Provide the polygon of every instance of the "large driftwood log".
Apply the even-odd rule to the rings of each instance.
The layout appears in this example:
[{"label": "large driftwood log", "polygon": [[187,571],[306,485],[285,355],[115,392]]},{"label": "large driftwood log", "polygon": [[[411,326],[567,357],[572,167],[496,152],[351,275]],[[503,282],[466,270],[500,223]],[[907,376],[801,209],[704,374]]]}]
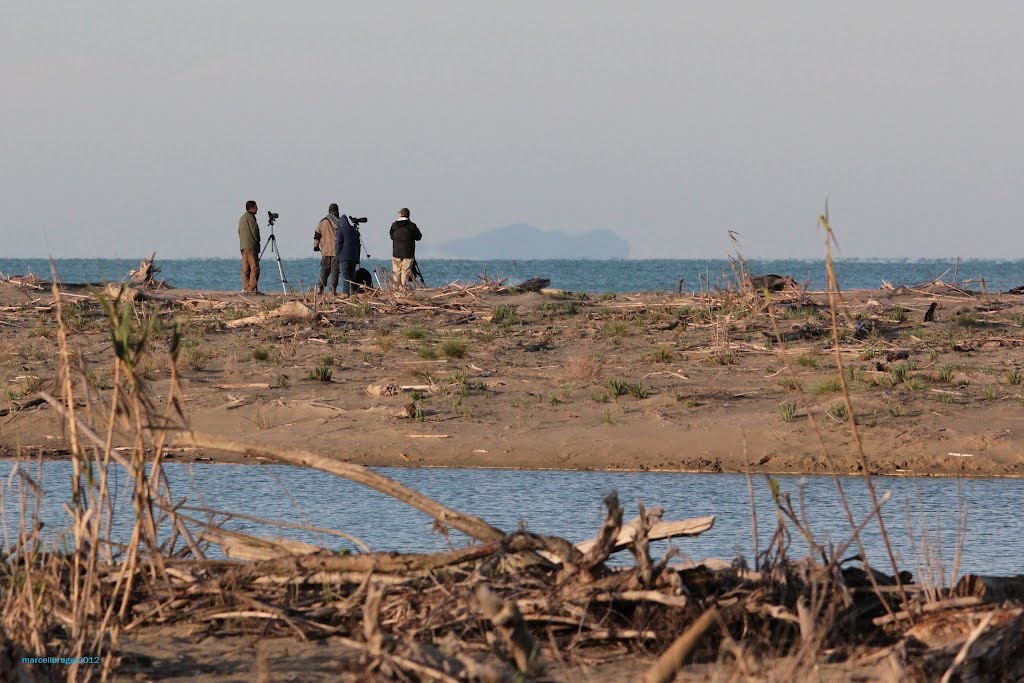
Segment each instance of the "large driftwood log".
[{"label": "large driftwood log", "polygon": [[[653,508],[647,512],[648,517],[656,519],[647,533],[648,541],[661,540],[674,537],[689,536],[696,536],[707,531],[713,527],[715,520],[715,515],[672,521],[661,521],[662,508]],[[639,518],[634,518],[620,529],[610,552],[618,552],[626,548],[633,543],[639,524]],[[576,544],[576,548],[583,553],[588,553],[598,539],[592,538]]]},{"label": "large driftwood log", "polygon": [[202,532],[201,539],[220,545],[226,556],[233,559],[248,560],[264,560],[279,557],[283,555],[306,555],[323,551],[324,549],[316,545],[286,538],[269,539],[220,528],[210,527]]},{"label": "large driftwood log", "polygon": [[751,286],[755,291],[760,292],[766,290],[773,292],[788,289],[796,289],[797,285],[794,279],[790,276],[782,276],[774,274],[767,274],[760,276],[750,276],[749,281]]},{"label": "large driftwood log", "polygon": [[130,276],[129,281],[131,284],[145,287],[151,287],[155,285],[155,274],[161,271],[155,265],[155,253],[154,251],[149,259],[141,259],[139,269],[129,271]]},{"label": "large driftwood log", "polygon": [[310,321],[316,318],[314,311],[303,303],[296,301],[289,301],[270,311],[265,311],[255,315],[226,322],[226,327],[231,328],[263,324],[272,320],[305,321]]},{"label": "large driftwood log", "polygon": [[547,288],[550,284],[550,279],[537,277],[526,280],[513,288],[525,292],[538,292],[542,289]]},{"label": "large driftwood log", "polygon": [[328,551],[300,556],[279,557],[258,562],[246,568],[246,572],[256,575],[288,575],[325,572],[390,573],[402,574],[421,571],[428,571],[483,558],[502,550],[501,542],[492,542],[455,550],[429,554],[402,554],[391,552],[383,552],[346,555],[336,555]]}]

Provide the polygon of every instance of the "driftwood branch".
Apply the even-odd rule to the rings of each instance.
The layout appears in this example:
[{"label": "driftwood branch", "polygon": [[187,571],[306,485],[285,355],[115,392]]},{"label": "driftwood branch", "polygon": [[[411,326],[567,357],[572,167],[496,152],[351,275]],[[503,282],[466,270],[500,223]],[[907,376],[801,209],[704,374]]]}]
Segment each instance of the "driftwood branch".
[{"label": "driftwood branch", "polygon": [[[711,515],[696,518],[672,521],[655,521],[647,533],[648,541],[662,540],[666,538],[696,536],[709,530],[714,526],[715,516]],[[610,552],[618,552],[630,546],[633,542],[637,530],[638,518],[635,518],[621,528]],[[584,553],[588,552],[598,542],[596,537],[576,544],[577,549]],[[649,518],[656,510],[660,518],[660,508],[653,508],[648,513]]]},{"label": "driftwood branch", "polygon": [[182,432],[173,439],[174,445],[180,447],[201,448],[248,455],[270,457],[288,463],[310,467],[334,474],[369,487],[403,502],[427,514],[442,523],[481,541],[487,542],[500,540],[506,536],[504,532],[475,516],[459,512],[444,505],[419,492],[365,467],[307,451],[242,443],[219,437],[191,432]]},{"label": "driftwood branch", "polygon": [[594,570],[603,564],[613,551],[621,528],[623,511],[619,503],[617,493],[613,491],[606,496],[603,502],[607,508],[607,514],[600,530],[594,542],[584,554],[581,564],[584,571],[589,574],[593,574]]}]

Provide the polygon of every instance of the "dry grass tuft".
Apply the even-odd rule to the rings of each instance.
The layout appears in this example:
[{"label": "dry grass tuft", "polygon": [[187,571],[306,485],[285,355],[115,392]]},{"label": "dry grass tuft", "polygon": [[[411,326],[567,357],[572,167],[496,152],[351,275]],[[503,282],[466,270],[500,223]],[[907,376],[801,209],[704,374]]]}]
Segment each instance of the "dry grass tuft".
[{"label": "dry grass tuft", "polygon": [[566,378],[580,381],[593,381],[597,380],[602,376],[603,364],[600,358],[595,356],[580,356],[574,355],[569,357],[565,365],[565,374]]}]

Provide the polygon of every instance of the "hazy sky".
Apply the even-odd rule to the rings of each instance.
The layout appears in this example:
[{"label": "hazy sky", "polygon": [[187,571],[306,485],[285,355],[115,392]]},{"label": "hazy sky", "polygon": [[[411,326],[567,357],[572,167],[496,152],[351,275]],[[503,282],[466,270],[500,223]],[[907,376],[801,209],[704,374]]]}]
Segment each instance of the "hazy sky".
[{"label": "hazy sky", "polygon": [[247,199],[281,214],[276,228],[284,257],[311,256],[311,231],[331,200],[371,220],[363,230],[372,251],[387,249],[386,230],[400,206],[409,206],[428,240],[442,241],[517,222],[572,232],[608,227],[632,242],[632,257],[722,257],[729,251],[728,228],[742,234],[744,255],[816,257],[823,253],[814,222],[828,196],[843,256],[1024,257],[1022,154],[1024,150],[1024,2],[986,2],[581,2],[93,2],[8,2],[0,32],[0,256],[132,257],[238,256],[237,220]]}]

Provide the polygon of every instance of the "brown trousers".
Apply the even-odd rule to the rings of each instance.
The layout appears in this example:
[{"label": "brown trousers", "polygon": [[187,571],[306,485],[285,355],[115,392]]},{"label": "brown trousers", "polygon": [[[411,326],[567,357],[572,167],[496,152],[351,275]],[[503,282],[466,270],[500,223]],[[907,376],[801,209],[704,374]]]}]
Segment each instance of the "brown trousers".
[{"label": "brown trousers", "polygon": [[247,250],[241,250],[242,268],[242,281],[243,291],[248,292],[253,292],[257,291],[260,272],[259,258],[255,251]]},{"label": "brown trousers", "polygon": [[409,289],[413,280],[412,269],[414,258],[403,259],[392,257],[393,277],[393,283],[396,288]]}]

